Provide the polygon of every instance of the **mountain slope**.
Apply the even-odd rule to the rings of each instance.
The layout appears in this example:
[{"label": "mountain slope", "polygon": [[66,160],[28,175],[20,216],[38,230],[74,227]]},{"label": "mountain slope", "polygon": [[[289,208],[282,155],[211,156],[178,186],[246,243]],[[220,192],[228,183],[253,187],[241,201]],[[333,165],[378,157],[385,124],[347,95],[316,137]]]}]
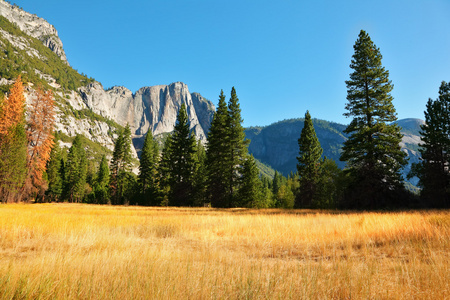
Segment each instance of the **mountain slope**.
[{"label": "mountain slope", "polygon": [[[286,176],[291,172],[296,172],[296,168],[298,151],[298,139],[304,124],[304,119],[291,119],[278,122],[265,127],[252,127],[245,130],[246,138],[250,139],[249,151],[256,158],[269,165]],[[345,163],[339,162],[340,149],[342,144],[346,138],[342,132],[346,127],[340,124],[314,119],[313,122],[317,136],[321,145],[324,150],[324,155],[329,158],[334,159],[342,169]]]},{"label": "mountain slope", "polygon": [[[292,119],[282,121],[263,127],[250,127],[245,130],[246,138],[250,139],[249,151],[253,154],[255,158],[279,171],[286,176],[291,172],[296,172],[296,168],[298,151],[298,139],[304,124],[304,119]],[[314,119],[313,122],[316,133],[320,143],[324,151],[323,155],[331,159],[335,160],[340,168],[345,168],[345,163],[339,160],[342,145],[347,137],[342,131],[347,127],[345,125]],[[401,127],[404,137],[401,144],[402,150],[407,153],[409,159],[408,164],[403,170],[404,178],[411,169],[411,164],[419,160],[420,154],[417,150],[419,146],[420,140],[419,130],[424,121],[417,119],[404,119],[397,122]],[[417,184],[417,178],[409,180],[413,185]]]},{"label": "mountain slope", "polygon": [[62,60],[67,63],[67,59],[63,49],[63,45],[54,26],[43,19],[22,10],[16,5],[12,5],[4,1],[0,1],[0,15],[4,17],[9,21],[15,23],[19,29],[28,35],[39,40]]},{"label": "mountain slope", "polygon": [[69,146],[75,134],[82,134],[90,141],[98,144],[106,153],[112,150],[116,131],[127,124],[131,127],[135,145],[139,147],[144,136],[149,128],[156,135],[172,132],[181,102],[186,104],[192,129],[198,139],[205,141],[214,110],[214,105],[197,93],[190,93],[187,86],[179,82],[168,85],[141,88],[135,94],[123,87],[114,87],[106,91],[100,83],[81,75],[68,64],[58,34],[54,27],[43,19],[28,13],[15,6],[0,0],[0,94],[7,92],[13,81],[20,73],[26,85],[28,102],[32,96],[36,86],[40,85],[53,90],[57,104],[57,116],[56,127],[60,137],[64,137],[65,145]]}]

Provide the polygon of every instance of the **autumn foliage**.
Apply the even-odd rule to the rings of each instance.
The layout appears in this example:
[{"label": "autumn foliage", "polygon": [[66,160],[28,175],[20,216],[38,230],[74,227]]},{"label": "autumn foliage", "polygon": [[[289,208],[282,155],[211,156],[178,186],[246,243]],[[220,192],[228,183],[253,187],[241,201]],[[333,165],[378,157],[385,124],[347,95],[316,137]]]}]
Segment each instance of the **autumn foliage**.
[{"label": "autumn foliage", "polygon": [[3,101],[0,111],[0,134],[2,137],[2,141],[11,131],[12,127],[16,126],[22,122],[24,117],[25,101],[23,90],[23,86],[20,75],[10,90],[9,94]]},{"label": "autumn foliage", "polygon": [[46,165],[50,158],[50,153],[54,143],[53,129],[55,120],[54,103],[54,99],[51,90],[45,91],[40,86],[36,91],[36,97],[34,97],[28,108],[29,117],[26,128],[28,146],[27,147],[27,167],[28,173],[24,188],[25,192],[30,192],[43,184],[42,180],[42,176],[46,168]]},{"label": "autumn foliage", "polygon": [[45,91],[41,88],[37,89],[36,94],[29,105],[26,114],[25,112],[26,104],[23,85],[20,75],[14,84],[11,88],[9,94],[0,101],[0,200],[4,202],[25,200],[32,193],[39,190],[44,184],[42,176],[45,171],[47,162],[50,157],[51,148],[53,147],[53,129],[55,118],[54,105],[54,99],[51,91]]},{"label": "autumn foliage", "polygon": [[14,201],[18,201],[18,191],[23,185],[26,174],[26,138],[24,124],[25,126],[25,98],[23,92],[23,87],[20,76],[10,90],[9,94],[1,100],[0,105],[0,198],[2,202]]}]

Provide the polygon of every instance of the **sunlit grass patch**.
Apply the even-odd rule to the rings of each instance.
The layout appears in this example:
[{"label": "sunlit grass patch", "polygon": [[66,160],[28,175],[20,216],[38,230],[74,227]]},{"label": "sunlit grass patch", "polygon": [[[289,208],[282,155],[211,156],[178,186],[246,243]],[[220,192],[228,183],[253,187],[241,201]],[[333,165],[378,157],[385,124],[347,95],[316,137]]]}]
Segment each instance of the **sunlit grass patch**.
[{"label": "sunlit grass patch", "polygon": [[0,299],[69,298],[122,298],[126,299],[147,298],[160,299],[189,298],[193,299],[278,298],[298,299],[305,298],[335,298],[441,299],[449,297],[450,212],[446,211],[421,211],[386,213],[376,212],[372,213],[299,210],[267,210],[192,208],[123,207],[68,204],[0,205]]}]

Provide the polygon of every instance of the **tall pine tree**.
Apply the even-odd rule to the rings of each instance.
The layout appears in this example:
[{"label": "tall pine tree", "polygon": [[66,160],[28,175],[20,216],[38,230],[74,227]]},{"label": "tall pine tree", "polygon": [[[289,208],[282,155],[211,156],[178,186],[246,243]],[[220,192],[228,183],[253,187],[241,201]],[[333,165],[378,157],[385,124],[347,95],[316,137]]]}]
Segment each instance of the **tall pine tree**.
[{"label": "tall pine tree", "polygon": [[297,168],[299,176],[300,188],[299,197],[296,203],[296,207],[310,207],[315,205],[317,194],[316,196],[318,182],[320,177],[320,161],[323,151],[315,132],[312,120],[308,110],[305,115],[304,127],[303,128],[298,142],[299,148],[299,152]]},{"label": "tall pine tree", "polygon": [[207,178],[206,155],[206,151],[203,145],[200,140],[197,143],[195,158],[196,162],[196,167],[194,171],[194,182],[193,205],[195,206],[202,206],[208,202],[207,195]]},{"label": "tall pine tree", "polygon": [[238,196],[235,201],[235,206],[244,207],[248,207],[261,208],[266,207],[266,203],[263,198],[262,192],[263,188],[262,186],[262,182],[259,177],[259,171],[256,165],[255,159],[252,155],[248,155],[243,164],[242,170],[242,174],[240,187],[238,192]]},{"label": "tall pine tree", "polygon": [[194,174],[197,167],[196,154],[196,143],[195,135],[190,133],[190,127],[185,105],[183,102],[178,113],[174,130],[169,141],[169,145],[164,154],[166,156],[163,167],[168,174],[167,182],[169,187],[168,204],[174,206],[189,206],[193,205],[193,196],[195,181]]},{"label": "tall pine tree", "polygon": [[413,165],[411,176],[419,176],[419,184],[422,188],[421,192],[421,196],[425,201],[428,206],[439,207],[450,207],[450,176],[449,172],[450,152],[450,83],[442,82],[439,91],[439,97],[435,100],[429,99],[426,106],[425,117],[425,124],[421,126],[422,143],[419,152],[421,153],[422,159],[420,163]]},{"label": "tall pine tree", "polygon": [[65,166],[65,180],[64,184],[65,198],[70,202],[81,202],[84,196],[85,190],[87,170],[87,161],[85,149],[84,149],[81,136],[77,135],[74,140],[71,147],[70,147]]},{"label": "tall pine tree", "polygon": [[350,80],[346,81],[347,89],[347,100],[345,116],[354,118],[344,132],[350,135],[344,145],[341,160],[346,162],[354,183],[350,187],[348,196],[351,200],[350,206],[374,208],[392,204],[387,202],[390,195],[402,188],[402,179],[400,171],[405,164],[405,153],[401,151],[399,144],[402,138],[399,125],[391,123],[397,120],[396,112],[392,103],[393,99],[390,93],[394,87],[389,79],[389,73],[381,64],[382,55],[365,31],[361,30],[358,38],[354,46],[354,52],[350,66],[354,71],[350,75]]},{"label": "tall pine tree", "polygon": [[110,166],[110,200],[112,204],[124,204],[129,203],[130,199],[132,196],[135,179],[131,171],[132,169],[131,144],[131,131],[128,124],[124,129],[120,131],[116,140],[114,148],[113,155]]},{"label": "tall pine tree", "polygon": [[244,163],[248,154],[247,148],[249,141],[245,139],[244,129],[242,126],[241,110],[235,88],[233,87],[231,91],[231,96],[227,106],[223,92],[222,90],[220,94],[218,107],[213,119],[208,137],[207,159],[206,160],[208,176],[208,193],[211,203],[215,207],[228,207],[240,205],[239,192]]},{"label": "tall pine tree", "polygon": [[105,155],[103,155],[94,181],[93,188],[93,202],[99,204],[105,204],[109,202],[109,188],[110,172],[107,160]]},{"label": "tall pine tree", "polygon": [[47,165],[47,171],[48,188],[46,194],[50,201],[58,201],[62,195],[63,183],[63,179],[60,172],[61,168],[61,149],[57,140],[56,140],[50,154],[50,159]]},{"label": "tall pine tree", "polygon": [[228,103],[227,133],[226,137],[226,141],[229,147],[228,152],[224,157],[226,164],[227,162],[228,188],[228,194],[231,206],[235,206],[239,204],[240,200],[236,198],[240,183],[240,177],[241,177],[245,160],[248,154],[248,148],[249,140],[245,139],[244,129],[242,126],[243,119],[241,117],[241,111],[239,101],[234,87],[232,87],[230,99]]},{"label": "tall pine tree", "polygon": [[214,114],[207,140],[206,162],[207,182],[207,196],[213,207],[229,207],[229,198],[227,193],[228,187],[227,165],[225,157],[229,152],[229,147],[227,129],[228,109],[223,91],[221,89],[218,106]]},{"label": "tall pine tree", "polygon": [[163,206],[168,206],[169,204],[170,185],[172,173],[170,158],[171,158],[171,150],[172,136],[170,135],[166,138],[161,154],[161,156],[158,167],[158,175],[157,180],[160,192],[157,203]]},{"label": "tall pine tree", "polygon": [[158,190],[157,173],[158,164],[159,156],[158,144],[153,138],[152,132],[150,128],[146,135],[141,153],[139,171],[138,180],[140,191],[140,197],[139,203],[142,205],[157,205]]}]

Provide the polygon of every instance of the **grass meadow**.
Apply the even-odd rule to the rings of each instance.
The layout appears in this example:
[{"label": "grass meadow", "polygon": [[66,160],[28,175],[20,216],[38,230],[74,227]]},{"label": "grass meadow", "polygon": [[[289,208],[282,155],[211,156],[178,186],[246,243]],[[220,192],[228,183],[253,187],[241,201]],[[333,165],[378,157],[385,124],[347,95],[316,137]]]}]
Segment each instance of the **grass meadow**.
[{"label": "grass meadow", "polygon": [[340,212],[336,211],[220,209],[202,208],[160,208],[100,206],[77,204],[0,204],[0,299],[279,299],[450,299],[450,211],[372,212]]}]

